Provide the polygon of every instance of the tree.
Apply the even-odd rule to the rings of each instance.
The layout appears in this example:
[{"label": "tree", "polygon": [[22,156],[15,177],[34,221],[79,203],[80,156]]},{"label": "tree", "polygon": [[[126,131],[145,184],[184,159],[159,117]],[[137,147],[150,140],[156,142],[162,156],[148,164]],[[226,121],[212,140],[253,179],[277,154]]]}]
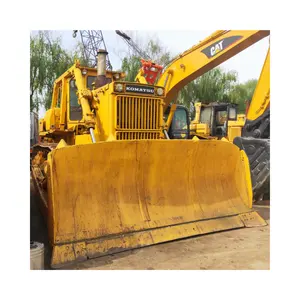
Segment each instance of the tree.
[{"label": "tree", "polygon": [[229,95],[235,84],[237,80],[237,72],[233,71],[225,72],[219,66],[209,71],[201,76],[195,80],[186,85],[179,93],[178,102],[186,106],[190,111],[193,118],[194,112],[194,108],[195,102],[202,102],[206,103],[217,102],[232,102]]},{"label": "tree", "polygon": [[235,85],[233,89],[230,91],[229,96],[232,101],[233,102],[238,104],[238,110],[241,114],[245,112],[246,105],[246,101],[251,101],[252,98],[257,84],[257,79],[252,79],[243,83]]},{"label": "tree", "polygon": [[40,95],[42,94],[46,79],[47,65],[47,56],[46,54],[47,50],[45,38],[43,34],[39,33],[36,37],[30,37],[30,111],[36,110],[37,112],[39,109],[39,105],[41,104]]},{"label": "tree", "polygon": [[74,62],[76,58],[80,58],[81,61],[83,61],[79,45],[71,52],[64,50],[61,45],[61,38],[54,39],[49,31],[39,31],[37,35],[30,37],[30,111],[34,110],[38,111],[40,105],[44,105],[45,109],[49,109],[52,99],[52,93],[54,81],[68,69]]},{"label": "tree", "polygon": [[122,61],[122,72],[123,70],[126,74],[125,80],[128,81],[133,82],[141,67],[141,59],[137,56],[132,56],[128,57],[124,57]]}]

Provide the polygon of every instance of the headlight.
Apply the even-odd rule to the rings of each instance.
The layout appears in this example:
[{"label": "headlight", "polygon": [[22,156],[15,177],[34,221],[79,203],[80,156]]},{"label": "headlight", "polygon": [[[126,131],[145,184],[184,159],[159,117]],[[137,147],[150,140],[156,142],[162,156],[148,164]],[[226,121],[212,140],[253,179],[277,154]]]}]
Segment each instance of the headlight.
[{"label": "headlight", "polygon": [[156,91],[159,96],[162,96],[164,92],[163,88],[157,88],[157,91]]},{"label": "headlight", "polygon": [[118,92],[122,92],[123,90],[123,85],[120,83],[119,83],[115,85],[115,91]]},{"label": "headlight", "polygon": [[86,75],[87,74],[87,70],[85,69],[82,70],[82,75]]},{"label": "headlight", "polygon": [[119,74],[115,74],[114,77],[115,80],[119,80],[120,78]]},{"label": "headlight", "polygon": [[153,67],[152,68],[151,66],[150,71],[155,72],[159,71],[158,70],[157,68]]}]

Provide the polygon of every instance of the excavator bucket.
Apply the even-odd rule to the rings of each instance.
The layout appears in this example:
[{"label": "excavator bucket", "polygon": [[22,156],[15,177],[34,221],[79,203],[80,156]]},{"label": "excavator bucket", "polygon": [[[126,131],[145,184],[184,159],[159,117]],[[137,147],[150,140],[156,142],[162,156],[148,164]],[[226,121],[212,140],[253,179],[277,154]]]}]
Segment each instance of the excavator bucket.
[{"label": "excavator bucket", "polygon": [[53,247],[52,267],[59,267],[69,262],[79,261],[172,240],[218,231],[242,227],[266,225],[265,221],[255,212],[251,210],[252,200],[251,178],[247,156],[234,145],[220,141],[173,140],[138,140],[136,141],[114,141],[61,147],[50,152],[48,156],[47,178],[48,194],[48,222],[50,238]]}]

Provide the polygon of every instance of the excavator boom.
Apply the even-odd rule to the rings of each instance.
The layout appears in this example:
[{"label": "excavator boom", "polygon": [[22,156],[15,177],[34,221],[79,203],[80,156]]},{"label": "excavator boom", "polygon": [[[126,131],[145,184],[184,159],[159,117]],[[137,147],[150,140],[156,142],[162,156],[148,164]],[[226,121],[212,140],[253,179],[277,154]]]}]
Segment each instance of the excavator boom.
[{"label": "excavator boom", "polygon": [[270,30],[220,30],[222,31],[217,31],[207,38],[191,48],[176,57],[167,67],[159,79],[157,85],[165,87],[165,109],[167,108],[171,101],[175,99],[179,91],[187,84],[198,77],[217,66],[239,53],[270,34]]}]

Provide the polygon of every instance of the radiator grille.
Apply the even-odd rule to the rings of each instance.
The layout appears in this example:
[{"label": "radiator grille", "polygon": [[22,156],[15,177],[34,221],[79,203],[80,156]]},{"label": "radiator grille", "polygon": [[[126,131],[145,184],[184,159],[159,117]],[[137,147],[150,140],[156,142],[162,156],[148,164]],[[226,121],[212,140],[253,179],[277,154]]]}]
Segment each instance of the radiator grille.
[{"label": "radiator grille", "polygon": [[117,114],[117,118],[116,130],[159,130],[160,128],[159,120],[160,114],[160,106],[161,100],[156,98],[142,97],[121,96],[117,96]]},{"label": "radiator grille", "polygon": [[160,135],[160,133],[158,132],[129,132],[123,131],[125,132],[120,131],[116,133],[116,139],[119,140],[139,140],[148,139],[146,140],[155,139],[159,139]]}]

